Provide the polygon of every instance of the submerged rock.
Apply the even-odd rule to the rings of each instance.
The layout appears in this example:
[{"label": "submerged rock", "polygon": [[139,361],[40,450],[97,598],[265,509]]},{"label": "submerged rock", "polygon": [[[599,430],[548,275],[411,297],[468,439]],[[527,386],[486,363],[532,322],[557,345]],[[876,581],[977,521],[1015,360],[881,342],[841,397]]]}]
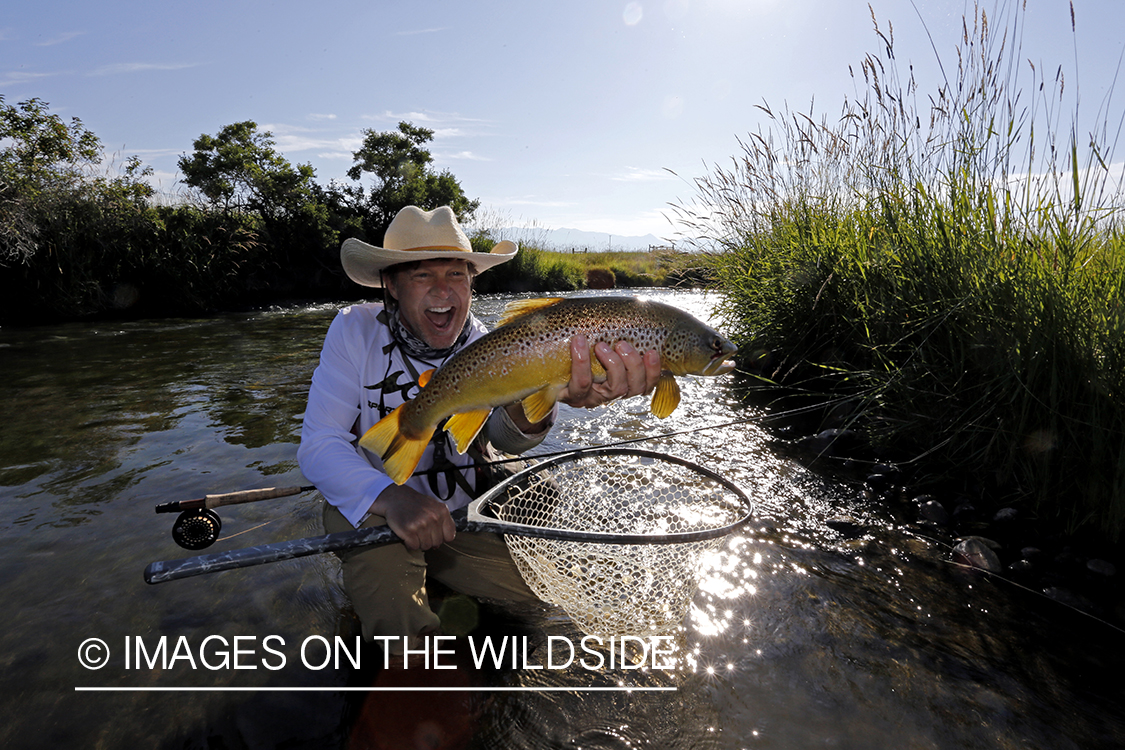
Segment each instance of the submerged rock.
[{"label": "submerged rock", "polygon": [[1052,599],[1066,606],[1091,614],[1098,614],[1098,609],[1095,604],[1085,597],[1070,590],[1062,587],[1053,586],[1044,589],[1043,594]]},{"label": "submerged rock", "polygon": [[924,495],[916,498],[915,502],[919,503],[920,514],[924,519],[943,526],[948,526],[951,521],[950,516],[943,505],[931,496]]},{"label": "submerged rock", "polygon": [[1009,564],[1006,569],[1009,573],[1015,577],[1024,578],[1032,574],[1036,568],[1028,559],[1020,559]]},{"label": "submerged rock", "polygon": [[993,573],[1001,573],[1002,567],[998,555],[994,552],[988,540],[978,537],[969,537],[958,543],[953,551],[953,558],[956,562]]},{"label": "submerged rock", "polygon": [[978,513],[976,508],[972,503],[966,502],[960,502],[954,509],[952,515],[953,521],[959,525],[971,523],[976,520]]},{"label": "submerged rock", "polygon": [[1005,507],[997,511],[993,518],[993,522],[999,524],[1009,524],[1017,520],[1019,515],[1017,509],[1009,507]]},{"label": "submerged rock", "polygon": [[1086,562],[1086,567],[1088,571],[1102,577],[1109,578],[1115,576],[1117,571],[1115,565],[1108,561],[1100,559],[1091,559]]}]

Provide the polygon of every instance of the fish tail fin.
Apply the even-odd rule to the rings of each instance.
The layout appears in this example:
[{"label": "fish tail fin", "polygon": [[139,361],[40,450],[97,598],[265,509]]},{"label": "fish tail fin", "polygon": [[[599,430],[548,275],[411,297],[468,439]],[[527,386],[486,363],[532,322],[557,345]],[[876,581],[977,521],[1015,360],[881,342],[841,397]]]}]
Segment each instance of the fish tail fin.
[{"label": "fish tail fin", "polygon": [[445,429],[454,439],[459,453],[464,455],[472,442],[483,427],[488,417],[491,413],[491,409],[479,410],[455,414],[446,421]]},{"label": "fish tail fin", "polygon": [[410,477],[421,458],[433,432],[432,428],[423,436],[417,439],[411,439],[402,434],[400,429],[402,412],[401,405],[367,431],[359,441],[360,446],[380,456],[384,465],[384,470],[396,484],[401,485]]}]

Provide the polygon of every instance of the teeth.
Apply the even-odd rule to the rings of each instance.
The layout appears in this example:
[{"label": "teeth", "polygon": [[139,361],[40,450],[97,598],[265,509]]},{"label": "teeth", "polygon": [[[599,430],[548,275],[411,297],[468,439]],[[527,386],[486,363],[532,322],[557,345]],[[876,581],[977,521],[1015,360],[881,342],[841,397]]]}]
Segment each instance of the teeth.
[{"label": "teeth", "polygon": [[438,313],[444,313],[448,312],[452,310],[451,306],[447,307],[440,308],[432,307],[428,309],[429,312]]}]

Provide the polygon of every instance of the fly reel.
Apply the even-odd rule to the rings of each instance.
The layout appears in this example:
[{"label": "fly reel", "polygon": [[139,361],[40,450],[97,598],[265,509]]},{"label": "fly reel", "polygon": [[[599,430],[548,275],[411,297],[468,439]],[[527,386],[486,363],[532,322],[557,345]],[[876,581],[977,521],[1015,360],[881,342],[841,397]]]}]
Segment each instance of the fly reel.
[{"label": "fly reel", "polygon": [[173,539],[182,548],[196,550],[207,548],[218,539],[222,527],[221,518],[211,509],[216,507],[290,496],[317,489],[313,486],[295,487],[266,488],[208,495],[192,500],[167,502],[156,506],[154,511],[159,514],[181,512],[172,528]]},{"label": "fly reel", "polygon": [[222,526],[220,517],[211,509],[197,509],[182,512],[173,525],[172,536],[175,542],[183,548],[191,550],[199,550],[209,547],[218,539]]}]

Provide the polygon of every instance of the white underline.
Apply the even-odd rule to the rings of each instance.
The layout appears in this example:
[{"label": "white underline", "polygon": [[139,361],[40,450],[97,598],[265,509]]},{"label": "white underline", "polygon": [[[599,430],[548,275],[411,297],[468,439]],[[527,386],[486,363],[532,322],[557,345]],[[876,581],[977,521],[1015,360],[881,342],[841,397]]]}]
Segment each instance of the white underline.
[{"label": "white underline", "polygon": [[606,687],[602,686],[576,687],[553,686],[549,687],[474,687],[468,686],[430,687],[228,687],[81,687],[75,686],[75,692],[644,692],[677,691],[679,687]]}]

